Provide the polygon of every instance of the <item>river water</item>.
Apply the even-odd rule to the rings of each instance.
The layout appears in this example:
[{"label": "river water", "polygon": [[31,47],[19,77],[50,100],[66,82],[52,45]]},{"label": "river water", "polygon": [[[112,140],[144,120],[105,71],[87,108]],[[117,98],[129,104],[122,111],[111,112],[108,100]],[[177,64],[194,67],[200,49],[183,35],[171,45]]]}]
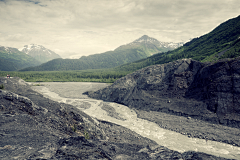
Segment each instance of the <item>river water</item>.
[{"label": "river water", "polygon": [[[107,86],[107,84],[100,83],[80,82],[46,82],[42,83],[37,83],[44,86],[33,86],[32,88],[47,97],[53,100],[58,102],[70,104],[76,107],[92,117],[102,120],[108,121],[125,127],[143,136],[155,141],[155,142],[172,150],[182,152],[191,151],[189,150],[195,151],[202,152],[213,155],[231,159],[240,159],[240,147],[233,146],[228,144],[213,141],[194,138],[189,138],[189,137],[176,132],[171,131],[161,128],[157,124],[143,119],[137,118],[137,115],[134,110],[131,109],[126,106],[115,103],[109,102],[104,102],[100,100],[92,99],[88,98],[86,95],[82,95],[83,92],[92,90],[96,90]],[[118,117],[110,116],[102,107],[107,105],[115,109],[116,114],[117,112]]]}]

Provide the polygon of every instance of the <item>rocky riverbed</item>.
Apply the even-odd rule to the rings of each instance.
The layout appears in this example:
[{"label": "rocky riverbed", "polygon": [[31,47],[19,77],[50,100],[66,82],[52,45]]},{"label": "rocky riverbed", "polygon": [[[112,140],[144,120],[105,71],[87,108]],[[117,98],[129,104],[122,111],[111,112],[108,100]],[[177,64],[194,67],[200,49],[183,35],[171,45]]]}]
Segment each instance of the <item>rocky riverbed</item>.
[{"label": "rocky riverbed", "polygon": [[[225,159],[216,156],[194,151],[180,152],[172,150],[158,144],[154,141],[139,134],[127,128],[108,121],[94,118],[83,112],[83,110],[87,110],[91,108],[86,101],[82,103],[77,102],[79,106],[78,108],[74,106],[74,102],[67,92],[62,92],[64,89],[64,84],[62,84],[58,92],[51,99],[47,98],[49,95],[43,96],[37,92],[32,90],[32,87],[19,78],[0,78],[0,84],[4,85],[5,89],[0,91],[0,137],[0,158],[3,159]],[[106,115],[120,121],[124,121],[124,117],[120,114],[110,105],[102,105],[102,110],[106,111]],[[166,121],[159,119],[163,128],[172,129],[167,127],[168,125],[176,128],[181,123],[172,117],[168,119],[166,114],[165,116]],[[149,117],[148,114],[158,117],[152,113],[145,113],[145,111],[136,110],[137,116],[144,118]],[[81,99],[87,99],[86,95],[75,94],[74,100],[81,96]],[[57,100],[59,95],[65,103],[60,103],[52,100]],[[184,132],[187,133],[191,125],[186,124]],[[85,88],[87,90],[94,90],[93,86]],[[187,119],[185,120],[194,123],[195,119]],[[44,84],[47,88],[51,91],[50,85]],[[216,135],[220,135],[224,133],[217,132]],[[45,87],[43,86],[35,86],[36,87]],[[72,106],[68,103],[73,103]],[[64,94],[68,96],[63,96]],[[168,120],[173,119],[173,121]],[[226,128],[230,130],[231,128]]]},{"label": "rocky riverbed", "polygon": [[219,62],[211,63],[203,63],[190,59],[182,59],[164,64],[158,65],[148,66],[119,79],[112,85],[99,90],[95,92],[86,92],[90,97],[107,101],[120,103],[132,108],[148,111],[154,111],[176,115],[180,116],[191,117],[195,119],[202,120],[210,123],[219,124],[236,128],[240,128],[240,78],[240,56],[239,58],[220,60]]},{"label": "rocky riverbed", "polygon": [[[97,83],[66,83],[60,87],[62,91],[58,90],[61,83],[51,82],[53,83],[41,83],[42,86],[33,87],[41,93],[59,102],[62,102],[73,105],[90,115],[100,120],[111,122],[127,128],[135,132],[144,137],[147,137],[161,145],[166,146],[176,151],[183,152],[191,150],[199,151],[220,156],[231,158],[238,156],[239,148],[226,144],[220,144],[210,141],[226,142],[233,143],[234,146],[239,140],[238,129],[225,126],[208,123],[204,121],[194,119],[187,117],[177,116],[159,112],[149,112],[141,110],[132,110],[125,106],[118,104],[100,101],[98,100],[90,99],[85,95],[79,94],[78,96],[74,94],[75,98],[71,98],[71,88],[75,87],[80,88],[77,92],[84,92],[87,90],[91,90],[92,85]],[[121,141],[121,135],[126,133],[124,130],[120,132],[109,132],[116,136],[113,140]],[[178,134],[174,134],[177,132],[180,133],[185,136],[181,136]],[[138,118],[142,118],[150,121],[150,122],[146,121]],[[203,141],[195,139],[196,138],[204,139]],[[168,129],[163,131],[162,128]],[[232,154],[232,157],[227,155]],[[151,123],[151,122],[155,122],[157,124]],[[105,84],[102,84],[105,88]]]}]

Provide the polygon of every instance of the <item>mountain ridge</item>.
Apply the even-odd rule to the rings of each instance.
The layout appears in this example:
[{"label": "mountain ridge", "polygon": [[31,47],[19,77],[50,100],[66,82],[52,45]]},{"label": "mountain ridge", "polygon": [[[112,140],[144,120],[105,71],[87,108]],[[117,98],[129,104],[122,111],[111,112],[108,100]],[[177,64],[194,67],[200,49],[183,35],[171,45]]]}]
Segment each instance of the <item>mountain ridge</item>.
[{"label": "mountain ridge", "polygon": [[[150,56],[159,52],[161,52],[161,48],[157,47],[152,43],[146,43],[142,44],[139,40],[143,39],[146,41],[154,38],[151,38],[145,35],[136,40],[135,39],[134,45],[130,45],[128,44],[117,48],[113,51],[108,51],[103,53],[86,56],[82,56],[81,58],[77,59],[55,59],[36,67],[32,67],[23,69],[22,71],[50,71],[71,70],[75,70],[96,69],[100,69],[111,68],[127,63],[142,59]],[[163,50],[170,50],[165,48],[164,48]],[[155,42],[159,42],[155,39]]]},{"label": "mountain ridge", "polygon": [[131,72],[151,65],[158,64],[162,64],[170,62],[178,59],[187,58],[191,58],[198,61],[207,62],[213,62],[225,58],[232,58],[240,56],[240,16],[233,18],[228,20],[222,23],[210,32],[206,34],[196,38],[194,38],[190,41],[186,43],[182,46],[174,50],[163,53],[159,53],[141,60],[122,65],[115,68],[115,70],[122,70]]},{"label": "mountain ridge", "polygon": [[16,48],[1,46],[0,47],[0,70],[5,71],[12,71],[21,69],[32,66],[40,65],[41,63],[35,59],[28,55],[22,52],[21,52]]},{"label": "mountain ridge", "polygon": [[42,63],[44,63],[51,60],[59,58],[62,58],[59,55],[52,51],[48,49],[41,45],[33,44],[29,44],[31,45],[24,45],[24,47],[17,49],[20,51],[26,53],[26,54],[31,56]]},{"label": "mountain ridge", "polygon": [[157,39],[150,37],[146,35],[143,35],[143,36],[137,39],[132,42],[125,45],[122,45],[115,49],[118,50],[125,49],[139,46],[138,47],[142,46],[143,50],[144,49],[147,47],[151,48],[152,52],[151,55],[158,53],[164,52],[175,49],[183,45],[185,43],[181,42],[177,43],[169,42],[162,42],[157,40]]}]

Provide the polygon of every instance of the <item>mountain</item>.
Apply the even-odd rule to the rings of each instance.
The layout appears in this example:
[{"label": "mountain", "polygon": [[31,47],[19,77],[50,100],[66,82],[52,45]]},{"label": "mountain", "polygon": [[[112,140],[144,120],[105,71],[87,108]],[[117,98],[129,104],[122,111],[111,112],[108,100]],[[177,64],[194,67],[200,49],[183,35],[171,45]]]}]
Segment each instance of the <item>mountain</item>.
[{"label": "mountain", "polygon": [[203,62],[211,62],[216,61],[220,59],[227,58],[232,58],[240,56],[240,16],[229,20],[221,24],[209,33],[197,38],[192,39],[191,41],[186,43],[181,47],[174,50],[163,53],[159,53],[147,58],[134,62],[122,65],[116,68],[116,70],[134,71],[141,68],[152,65],[157,64],[162,64],[170,62],[178,59],[187,58],[191,58]]},{"label": "mountain", "polygon": [[181,42],[180,43],[166,42],[161,42],[154,38],[150,37],[146,35],[143,35],[143,36],[136,40],[128,44],[120,46],[115,50],[120,50],[134,48],[140,48],[151,55],[158,53],[165,52],[175,49],[182,46],[185,43]]},{"label": "mountain", "polygon": [[164,47],[160,47],[160,42],[153,38],[152,38],[145,35],[140,38],[129,44],[121,46],[112,51],[105,52],[100,54],[96,54],[88,56],[82,56],[81,58],[77,59],[55,59],[36,67],[32,67],[23,69],[25,71],[47,71],[72,70],[77,70],[94,69],[107,68],[111,68],[127,63],[136,61],[150,56],[156,53],[162,52],[166,51],[170,49],[170,43]]},{"label": "mountain", "polygon": [[83,56],[79,59],[55,59],[48,62],[44,63],[39,66],[26,68],[21,71],[51,71],[72,70],[82,70],[89,69],[110,68],[115,67],[125,63],[132,62],[147,57],[147,54],[143,51],[139,49],[125,49],[127,50],[115,51],[109,51],[101,54],[97,54],[88,56]]},{"label": "mountain", "polygon": [[151,55],[158,53],[164,52],[175,49],[183,45],[185,43],[181,42],[177,43],[169,42],[161,42],[154,38],[150,37],[146,35],[143,35],[143,36],[136,40],[128,44],[120,46],[115,50],[120,50],[134,48],[139,48],[143,49],[147,54],[148,52],[150,56]]},{"label": "mountain", "polygon": [[21,69],[28,67],[40,65],[41,63],[35,59],[30,56],[25,54],[26,53],[21,52],[16,48],[15,48],[0,46],[0,70],[3,71],[13,71]]},{"label": "mountain", "polygon": [[52,51],[42,46],[43,45],[29,44],[31,45],[26,45],[22,48],[19,48],[19,51],[23,52],[29,55],[42,63],[44,63],[53,59],[62,58],[59,55]]}]

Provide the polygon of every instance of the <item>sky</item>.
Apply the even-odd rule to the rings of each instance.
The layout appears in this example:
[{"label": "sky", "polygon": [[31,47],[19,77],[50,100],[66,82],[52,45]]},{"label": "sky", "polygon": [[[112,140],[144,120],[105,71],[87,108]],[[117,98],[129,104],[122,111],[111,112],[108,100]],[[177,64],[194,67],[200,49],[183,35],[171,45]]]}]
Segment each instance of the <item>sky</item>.
[{"label": "sky", "polygon": [[101,53],[115,49],[120,46],[131,42],[139,38],[144,35],[147,35],[163,42],[185,42],[192,38],[198,37],[210,32],[220,24],[229,19],[237,17],[240,13],[240,5],[239,0],[0,0],[0,45],[8,47],[21,48],[25,45],[30,44],[36,44],[41,45],[53,51],[58,54],[63,58],[78,58],[93,54]]}]

